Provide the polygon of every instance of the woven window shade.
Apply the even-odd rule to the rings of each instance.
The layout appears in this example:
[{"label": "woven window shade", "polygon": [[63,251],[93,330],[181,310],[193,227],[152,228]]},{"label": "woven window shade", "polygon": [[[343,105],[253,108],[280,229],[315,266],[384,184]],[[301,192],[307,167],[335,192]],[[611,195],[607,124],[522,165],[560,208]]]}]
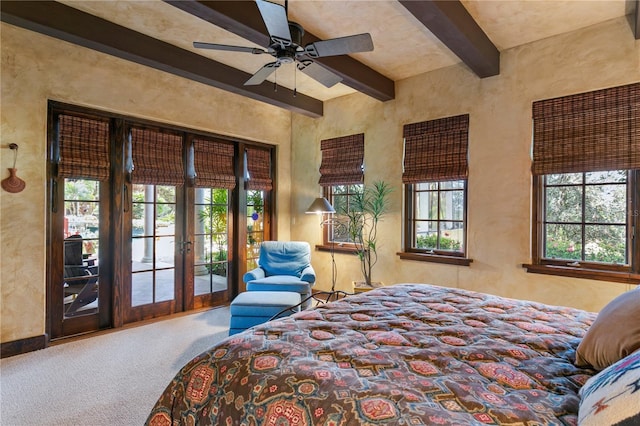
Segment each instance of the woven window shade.
[{"label": "woven window shade", "polygon": [[230,144],[213,140],[199,139],[194,139],[194,159],[196,175],[195,182],[195,187],[204,187],[230,189],[236,188],[236,180],[234,164],[234,146]]},{"label": "woven window shade", "polygon": [[60,114],[58,132],[59,153],[58,164],[58,176],[68,178],[83,178],[104,181],[109,179],[110,173],[109,138],[109,122],[100,120]]},{"label": "woven window shade", "polygon": [[628,85],[547,100],[533,102],[534,139],[532,173],[536,175],[611,170],[640,169],[640,83]]},{"label": "woven window shade", "polygon": [[334,138],[321,141],[321,147],[322,159],[320,169],[321,176],[319,182],[321,186],[347,185],[363,183],[364,179],[363,160],[364,162],[364,133],[347,136]]},{"label": "woven window shade", "polygon": [[185,180],[183,162],[182,146],[183,144],[181,136],[149,129],[132,128],[131,132],[133,165],[132,182],[136,184],[165,185],[183,185]]},{"label": "woven window shade", "polygon": [[273,187],[271,175],[271,154],[269,150],[250,147],[246,149],[247,161],[247,167],[249,175],[249,179],[246,184],[246,190],[271,190]]},{"label": "woven window shade", "polygon": [[466,179],[468,175],[468,138],[469,114],[461,115],[405,125],[403,129],[403,136],[405,141],[404,168],[402,179],[404,184],[412,184],[422,182]]}]

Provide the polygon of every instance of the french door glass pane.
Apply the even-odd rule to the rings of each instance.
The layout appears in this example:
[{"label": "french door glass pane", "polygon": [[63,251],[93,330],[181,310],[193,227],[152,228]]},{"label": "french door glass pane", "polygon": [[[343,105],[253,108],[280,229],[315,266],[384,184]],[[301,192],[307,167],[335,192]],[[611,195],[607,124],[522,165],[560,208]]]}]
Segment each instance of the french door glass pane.
[{"label": "french door glass pane", "polygon": [[100,181],[79,179],[65,179],[64,186],[64,206],[65,210],[64,223],[64,280],[63,284],[64,310],[64,317],[74,317],[98,313],[99,257],[99,208],[100,202],[99,195]]},{"label": "french door glass pane", "polygon": [[175,295],[175,228],[176,198],[174,186],[149,185],[134,184],[132,194],[133,201],[132,208],[132,288],[131,296],[132,306],[136,306],[174,299]]},{"label": "french door glass pane", "polygon": [[264,241],[264,215],[263,217],[264,198],[263,191],[257,190],[250,190],[247,195],[247,255],[247,270],[251,270],[257,266],[257,261],[259,257],[259,251],[262,241]]},{"label": "french door glass pane", "polygon": [[228,252],[229,191],[225,189],[202,188],[195,188],[195,207],[194,211],[195,217],[194,248],[194,296],[227,290]]}]

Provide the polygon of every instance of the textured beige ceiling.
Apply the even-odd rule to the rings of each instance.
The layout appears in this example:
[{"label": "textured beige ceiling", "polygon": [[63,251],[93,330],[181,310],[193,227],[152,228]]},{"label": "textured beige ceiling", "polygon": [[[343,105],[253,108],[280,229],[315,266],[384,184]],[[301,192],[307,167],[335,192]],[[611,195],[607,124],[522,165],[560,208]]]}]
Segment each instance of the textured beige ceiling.
[{"label": "textured beige ceiling", "polygon": [[[452,53],[396,0],[327,0],[323,1],[289,0],[289,19],[302,25],[306,30],[323,39],[331,38],[366,32],[371,33],[375,51],[351,55],[357,60],[395,81],[458,63],[459,59]],[[631,12],[632,0],[498,0],[461,0],[464,6],[500,51],[619,17]],[[131,1],[121,0],[91,1],[61,1],[68,5],[239,69],[252,74],[273,58],[269,56],[195,49],[191,46],[193,41],[260,47],[159,0]],[[269,80],[284,86],[321,100],[325,100],[355,92],[350,87],[340,84],[328,89],[300,72],[294,72],[294,65],[283,65]],[[255,7],[248,0],[247,7]]]}]

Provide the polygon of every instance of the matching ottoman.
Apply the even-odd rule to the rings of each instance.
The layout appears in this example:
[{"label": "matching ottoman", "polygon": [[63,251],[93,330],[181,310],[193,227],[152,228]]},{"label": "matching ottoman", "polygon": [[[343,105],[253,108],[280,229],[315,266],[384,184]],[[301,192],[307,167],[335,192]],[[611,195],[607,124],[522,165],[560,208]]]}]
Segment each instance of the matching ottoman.
[{"label": "matching ottoman", "polygon": [[[231,315],[229,335],[233,335],[253,326],[266,322],[281,311],[288,308],[298,305],[301,301],[300,294],[296,292],[278,291],[248,291],[239,294],[230,304],[230,311]],[[292,311],[283,312],[280,317],[288,316]],[[299,305],[293,311],[299,311]]]}]

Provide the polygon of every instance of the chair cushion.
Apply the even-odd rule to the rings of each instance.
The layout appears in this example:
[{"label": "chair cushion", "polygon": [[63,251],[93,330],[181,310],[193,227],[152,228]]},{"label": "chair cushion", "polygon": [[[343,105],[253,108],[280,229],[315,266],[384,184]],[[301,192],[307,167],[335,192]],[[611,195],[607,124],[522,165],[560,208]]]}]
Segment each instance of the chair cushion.
[{"label": "chair cushion", "polygon": [[259,260],[258,263],[261,268],[265,270],[266,276],[279,275],[291,275],[299,277],[301,273],[310,263],[310,246],[307,242],[299,241],[265,241],[261,244]]},{"label": "chair cushion", "polygon": [[247,292],[241,293],[231,302],[230,311],[232,318],[236,316],[245,317],[265,317],[267,318],[260,322],[264,322],[284,309],[294,306],[300,303],[301,299],[299,293],[286,291],[260,292]]},{"label": "chair cushion", "polygon": [[272,276],[261,279],[249,281],[246,288],[248,292],[283,292],[310,293],[310,284],[295,277],[283,275]]}]

